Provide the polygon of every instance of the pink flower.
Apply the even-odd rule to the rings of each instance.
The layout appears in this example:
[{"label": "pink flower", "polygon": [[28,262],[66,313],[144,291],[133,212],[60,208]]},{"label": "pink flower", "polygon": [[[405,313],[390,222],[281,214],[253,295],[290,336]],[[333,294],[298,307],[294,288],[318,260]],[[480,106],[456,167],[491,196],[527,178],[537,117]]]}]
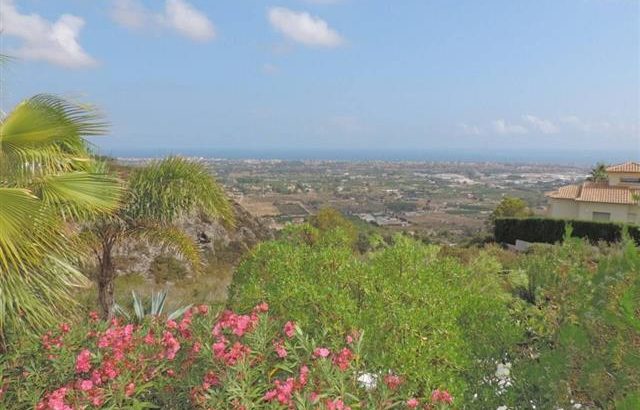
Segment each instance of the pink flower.
[{"label": "pink flower", "polygon": [[318,347],[320,348],[316,348],[313,353],[313,356],[317,358],[325,358],[329,356],[330,354],[330,350],[326,348],[322,347]]},{"label": "pink flower", "polygon": [[202,385],[203,389],[208,390],[211,386],[215,386],[219,384],[219,379],[215,373],[210,371],[204,377],[204,379]]},{"label": "pink flower", "polygon": [[399,376],[391,374],[389,374],[385,376],[384,381],[388,388],[392,390],[396,390],[402,382],[402,380]]},{"label": "pink flower", "polygon": [[208,313],[209,309],[210,308],[206,305],[202,304],[197,307],[198,313],[202,314],[200,315],[205,315]]},{"label": "pink flower", "polygon": [[291,321],[287,321],[289,322],[286,322],[283,328],[283,331],[288,338],[292,338],[295,334],[295,324]]},{"label": "pink flower", "polygon": [[351,408],[350,407],[345,405],[343,401],[339,399],[335,399],[334,401],[328,400],[326,404],[327,410],[351,410]]},{"label": "pink flower", "polygon": [[78,355],[76,359],[76,373],[83,373],[88,372],[91,368],[90,360],[91,358],[91,352],[87,349],[83,349]]},{"label": "pink flower", "polygon": [[335,365],[339,367],[340,370],[345,371],[349,367],[350,363],[353,358],[353,353],[350,349],[345,347],[335,356],[333,361]]},{"label": "pink flower", "polygon": [[353,342],[353,337],[351,335],[347,335],[346,338],[346,343],[348,344],[352,344]]},{"label": "pink flower", "polygon": [[287,405],[291,405],[292,393],[293,395],[295,384],[293,378],[289,378],[284,382],[277,380],[275,382],[275,388],[267,392],[262,398],[266,401],[273,401],[275,398],[280,404]]},{"label": "pink flower", "polygon": [[95,321],[94,322],[99,320],[99,316],[97,312],[96,311],[93,311],[89,312],[89,317],[91,321]]},{"label": "pink flower", "polygon": [[308,382],[309,369],[308,366],[304,365],[300,368],[299,381],[300,386],[305,386]]},{"label": "pink flower", "polygon": [[254,311],[257,313],[265,313],[269,310],[269,306],[266,302],[262,302],[254,308]]},{"label": "pink flower", "polygon": [[66,404],[64,400],[66,396],[67,392],[67,387],[62,387],[47,395],[41,402],[37,404],[36,409],[39,410],[49,409],[54,410],[74,410],[70,406]]},{"label": "pink flower", "polygon": [[406,404],[408,408],[413,409],[418,407],[419,403],[419,401],[415,398],[411,398],[407,400]]},{"label": "pink flower", "polygon": [[115,379],[118,375],[118,371],[116,368],[115,364],[110,360],[104,362],[102,369],[102,375],[107,379],[111,380]]},{"label": "pink flower", "polygon": [[288,354],[286,349],[285,349],[283,344],[284,342],[283,340],[279,340],[273,342],[275,352],[279,358],[286,358]]},{"label": "pink flower", "polygon": [[452,404],[453,400],[453,398],[450,393],[446,390],[443,390],[437,389],[432,392],[431,397],[431,401],[435,403],[443,403]]},{"label": "pink flower", "polygon": [[154,335],[152,330],[149,330],[143,340],[146,345],[153,345],[155,342]]},{"label": "pink flower", "polygon": [[92,389],[93,387],[93,382],[90,380],[81,380],[79,384],[79,389],[83,391],[88,391]]},{"label": "pink flower", "polygon": [[135,385],[134,383],[130,383],[126,386],[125,391],[125,396],[128,397],[132,396],[135,392]]},{"label": "pink flower", "polygon": [[63,333],[68,333],[70,330],[70,325],[66,323],[62,323],[60,326],[60,331]]},{"label": "pink flower", "polygon": [[181,347],[178,341],[171,332],[165,331],[163,334],[162,343],[165,348],[165,356],[168,360],[172,360],[176,358],[176,354],[180,349]]}]

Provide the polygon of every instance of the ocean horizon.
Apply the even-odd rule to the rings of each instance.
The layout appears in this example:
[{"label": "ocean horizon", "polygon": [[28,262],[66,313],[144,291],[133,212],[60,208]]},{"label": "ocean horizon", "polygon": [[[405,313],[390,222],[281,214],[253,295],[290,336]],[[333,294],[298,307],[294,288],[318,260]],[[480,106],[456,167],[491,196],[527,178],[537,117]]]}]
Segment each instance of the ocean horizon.
[{"label": "ocean horizon", "polygon": [[232,149],[190,148],[120,149],[100,149],[101,154],[118,158],[155,158],[171,155],[177,155],[217,159],[240,160],[316,160],[339,161],[381,161],[442,162],[488,162],[511,163],[529,163],[563,165],[590,166],[598,162],[613,163],[640,160],[640,147],[637,152],[621,151],[572,150],[568,151],[546,150],[510,150],[492,151],[468,150],[400,150],[352,149]]}]

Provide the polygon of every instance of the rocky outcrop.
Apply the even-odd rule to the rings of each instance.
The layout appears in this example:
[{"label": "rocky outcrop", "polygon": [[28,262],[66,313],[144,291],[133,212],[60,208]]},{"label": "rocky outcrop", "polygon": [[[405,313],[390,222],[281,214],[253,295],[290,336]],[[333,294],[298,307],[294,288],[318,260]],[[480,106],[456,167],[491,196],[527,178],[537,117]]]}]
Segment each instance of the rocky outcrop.
[{"label": "rocky outcrop", "polygon": [[[235,226],[231,228],[225,226],[218,221],[209,219],[201,216],[186,217],[178,222],[178,226],[201,245],[208,262],[237,263],[243,255],[258,243],[273,238],[273,232],[264,220],[254,217],[235,201],[233,203],[235,218]],[[129,240],[117,247],[115,255],[118,274],[133,273],[148,274],[151,265],[158,256],[170,254],[160,246],[137,240]]]}]

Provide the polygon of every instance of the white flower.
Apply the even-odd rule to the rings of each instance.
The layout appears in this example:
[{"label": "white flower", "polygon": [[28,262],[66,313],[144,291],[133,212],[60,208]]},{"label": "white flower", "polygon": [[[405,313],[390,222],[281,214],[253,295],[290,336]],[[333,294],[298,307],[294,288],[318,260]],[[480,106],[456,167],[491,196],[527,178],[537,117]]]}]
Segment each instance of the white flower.
[{"label": "white flower", "polygon": [[366,390],[372,390],[376,388],[377,384],[377,380],[378,376],[374,374],[368,373],[362,373],[357,379],[357,380],[360,384],[360,386],[364,388]]}]

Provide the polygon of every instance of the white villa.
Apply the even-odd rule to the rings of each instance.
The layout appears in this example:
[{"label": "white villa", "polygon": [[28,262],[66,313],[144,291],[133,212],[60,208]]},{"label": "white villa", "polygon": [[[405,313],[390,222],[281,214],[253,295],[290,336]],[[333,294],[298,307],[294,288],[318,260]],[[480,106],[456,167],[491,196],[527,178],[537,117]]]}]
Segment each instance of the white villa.
[{"label": "white villa", "polygon": [[584,182],[578,185],[570,185],[562,187],[557,190],[546,194],[549,199],[548,216],[555,218],[632,223],[640,223],[640,162],[627,162],[607,168],[608,182]]}]

